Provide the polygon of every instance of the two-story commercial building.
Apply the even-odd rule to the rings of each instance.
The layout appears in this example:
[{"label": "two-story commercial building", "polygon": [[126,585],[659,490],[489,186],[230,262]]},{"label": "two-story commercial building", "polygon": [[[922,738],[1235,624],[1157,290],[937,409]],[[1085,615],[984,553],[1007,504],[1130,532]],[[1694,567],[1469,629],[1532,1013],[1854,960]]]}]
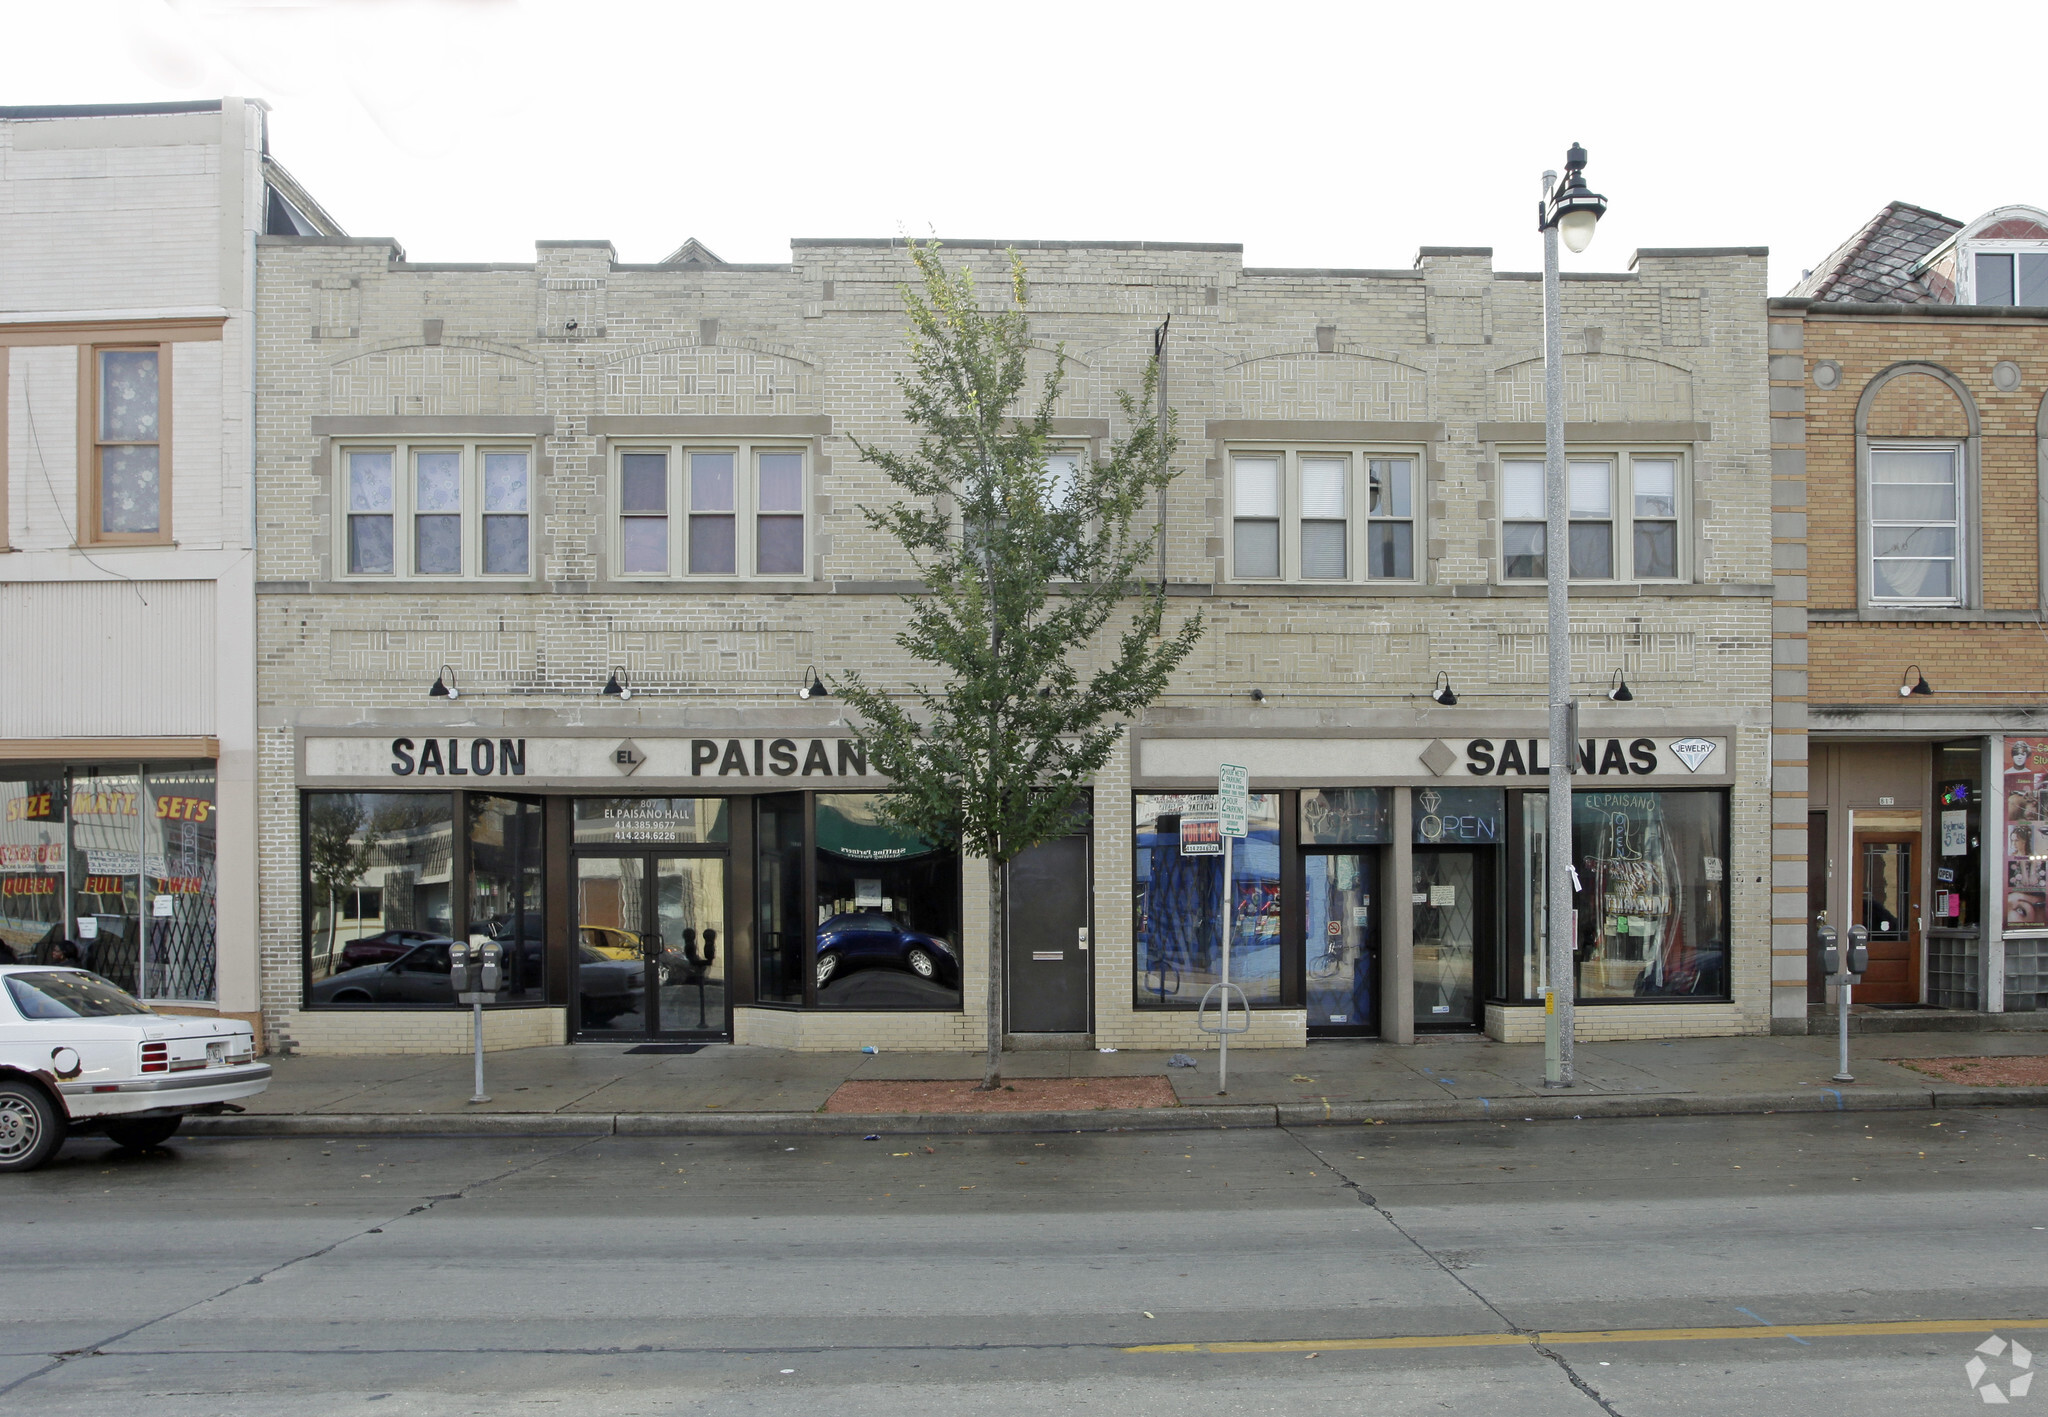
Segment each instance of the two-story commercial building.
[{"label": "two-story commercial building", "polygon": [[[848,668],[906,686],[920,673],[893,641],[911,569],[860,513],[894,492],[853,443],[902,444],[905,249],[891,240],[796,240],[789,264],[730,265],[693,240],[659,264],[622,264],[606,241],[541,242],[530,265],[415,264],[393,240],[294,235],[258,243],[257,630],[263,1008],[274,1037],[304,1050],[460,1049],[468,1031],[447,990],[447,939],[497,939],[510,961],[490,1044],[704,1037],[803,1047],[976,1048],[989,975],[984,873],[876,818],[877,779],[836,697],[800,693]],[[1066,347],[1055,457],[1097,456],[1124,431],[1116,393],[1137,387],[1160,327],[1184,444],[1164,515],[1170,617],[1202,612],[1203,642],[1094,786],[1087,825],[1015,864],[1006,1025],[1020,1044],[1187,1047],[1224,947],[1222,864],[1184,830],[1225,761],[1251,769],[1251,833],[1233,857],[1231,974],[1253,1004],[1252,1045],[1457,1030],[1540,1038],[1546,740],[1540,282],[1473,248],[1424,248],[1409,270],[1252,269],[1234,245],[1023,241],[1041,371]],[[1763,251],[1641,250],[1624,273],[1565,276],[1574,684],[1584,703],[1574,834],[1583,1037],[1765,1032],[1771,1024],[1772,529]],[[946,255],[995,277],[1009,242],[957,242]]]},{"label": "two-story commercial building", "polygon": [[248,99],[196,103],[0,108],[0,643],[8,678],[0,709],[0,958],[82,961],[160,1007],[258,1016],[253,444],[255,237],[265,232],[334,229],[266,151],[264,106]]},{"label": "two-story commercial building", "polygon": [[1868,929],[1872,969],[1855,999],[1880,1008],[1930,1007],[1991,1013],[2040,1009],[2048,993],[2048,634],[2042,629],[2048,547],[2040,503],[2048,421],[2048,212],[2003,206],[1966,223],[1895,201],[1771,307],[1771,387],[1779,598],[1776,605],[1777,943],[1783,1018],[1794,1001],[1822,1009],[1828,989],[1810,955],[1815,921]]}]

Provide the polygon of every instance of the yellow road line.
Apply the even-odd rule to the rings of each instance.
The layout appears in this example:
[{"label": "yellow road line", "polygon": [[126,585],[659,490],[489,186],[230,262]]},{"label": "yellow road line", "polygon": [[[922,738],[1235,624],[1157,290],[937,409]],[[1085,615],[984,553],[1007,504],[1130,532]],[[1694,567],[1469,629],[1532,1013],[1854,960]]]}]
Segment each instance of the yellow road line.
[{"label": "yellow road line", "polygon": [[1195,1353],[1218,1354],[1437,1349],[1541,1345],[1562,1346],[1592,1343],[1683,1342],[1798,1337],[1802,1338],[1965,1333],[1987,1333],[1999,1329],[2048,1329],[2048,1318],[1959,1320],[1919,1320],[1801,1325],[1552,1331],[1531,1334],[1483,1333],[1307,1340],[1233,1341],[1139,1345],[1123,1348],[1126,1353]]}]

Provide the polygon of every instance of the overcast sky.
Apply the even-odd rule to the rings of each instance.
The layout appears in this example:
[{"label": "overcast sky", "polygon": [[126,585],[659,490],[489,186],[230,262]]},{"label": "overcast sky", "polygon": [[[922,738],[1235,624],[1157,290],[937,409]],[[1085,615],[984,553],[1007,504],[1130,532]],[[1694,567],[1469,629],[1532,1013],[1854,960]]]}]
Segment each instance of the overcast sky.
[{"label": "overcast sky", "polygon": [[1780,294],[1887,200],[1899,197],[1964,220],[2006,202],[2048,203],[2048,168],[2039,159],[2038,81],[2018,82],[2026,57],[2048,52],[2048,9],[2013,3],[1979,13],[1907,5],[1264,3],[780,4],[510,0],[0,0],[0,103],[136,102],[248,94],[270,102],[272,151],[352,234],[396,236],[414,260],[531,261],[535,238],[610,238],[623,261],[656,261],[692,234],[730,261],[785,261],[790,236],[1093,238],[1242,242],[1247,265],[1408,268],[1419,245],[1492,245],[1498,269],[1541,264],[1532,218],[1540,174],[1576,139],[1591,150],[1590,183],[1614,204],[1579,269],[1623,269],[1637,246],[1769,245],[1772,291]]}]

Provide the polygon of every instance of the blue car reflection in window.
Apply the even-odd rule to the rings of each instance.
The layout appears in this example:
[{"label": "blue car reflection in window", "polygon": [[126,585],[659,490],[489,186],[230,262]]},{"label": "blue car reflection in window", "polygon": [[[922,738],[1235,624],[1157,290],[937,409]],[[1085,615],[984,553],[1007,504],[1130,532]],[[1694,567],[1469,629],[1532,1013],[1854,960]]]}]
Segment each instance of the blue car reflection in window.
[{"label": "blue car reflection in window", "polygon": [[879,911],[858,911],[830,916],[818,929],[815,962],[820,1002],[906,1005],[959,1002],[960,968],[955,946],[938,936],[911,929]]}]

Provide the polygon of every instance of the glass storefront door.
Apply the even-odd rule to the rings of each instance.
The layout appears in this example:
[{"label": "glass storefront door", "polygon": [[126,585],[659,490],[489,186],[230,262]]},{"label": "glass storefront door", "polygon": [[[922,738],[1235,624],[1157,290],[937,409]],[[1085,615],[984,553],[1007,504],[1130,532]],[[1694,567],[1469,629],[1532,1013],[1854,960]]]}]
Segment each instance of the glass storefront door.
[{"label": "glass storefront door", "polygon": [[585,1039],[728,1035],[725,862],[722,856],[679,856],[648,853],[617,856],[582,855],[577,858],[577,932],[575,985],[578,1035]]},{"label": "glass storefront door", "polygon": [[1491,852],[1450,847],[1420,848],[1414,850],[1412,878],[1412,936],[1414,1023],[1417,1030],[1476,1027],[1479,1022],[1479,994],[1475,987],[1479,950],[1490,946],[1491,904]]},{"label": "glass storefront door", "polygon": [[1378,867],[1376,851],[1369,849],[1306,853],[1302,856],[1305,905],[1303,916],[1307,1018],[1309,1030],[1322,1035],[1369,1035],[1378,1033],[1377,956],[1372,898]]}]

